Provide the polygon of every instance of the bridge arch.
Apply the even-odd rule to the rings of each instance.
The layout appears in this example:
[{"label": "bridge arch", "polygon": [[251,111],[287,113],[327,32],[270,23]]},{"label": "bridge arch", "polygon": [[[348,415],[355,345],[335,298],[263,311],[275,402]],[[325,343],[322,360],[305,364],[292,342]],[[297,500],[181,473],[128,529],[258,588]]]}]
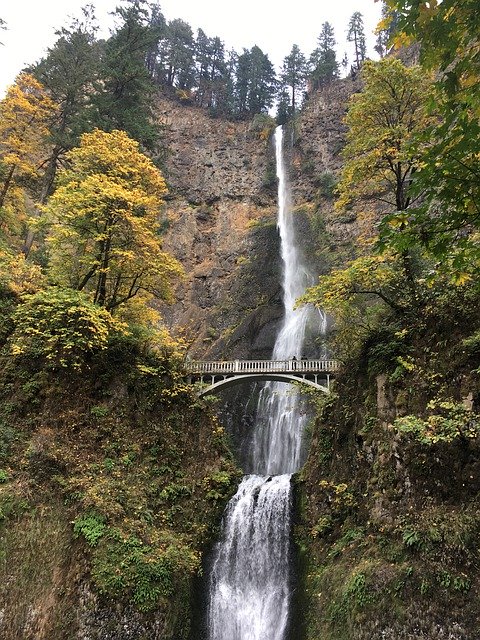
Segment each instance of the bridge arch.
[{"label": "bridge arch", "polygon": [[245,382],[250,382],[273,381],[289,383],[300,383],[314,388],[328,394],[330,392],[329,387],[329,379],[321,381],[326,383],[323,385],[318,382],[294,374],[282,373],[275,373],[245,373],[241,375],[226,377],[220,380],[214,381],[207,386],[202,388],[197,392],[198,397],[202,397],[223,389]]}]

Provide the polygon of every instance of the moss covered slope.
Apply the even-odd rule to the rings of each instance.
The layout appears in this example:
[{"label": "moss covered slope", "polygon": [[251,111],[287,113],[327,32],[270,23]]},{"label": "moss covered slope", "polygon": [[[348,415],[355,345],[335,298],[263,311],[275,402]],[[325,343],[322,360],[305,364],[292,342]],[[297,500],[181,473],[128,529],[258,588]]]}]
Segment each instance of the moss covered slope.
[{"label": "moss covered slope", "polygon": [[197,402],[168,357],[142,352],[137,343],[124,338],[90,359],[81,372],[54,368],[40,361],[3,357],[0,387],[0,597],[2,604],[0,635],[6,640],[36,638],[187,638],[190,632],[192,579],[200,570],[201,553],[210,540],[225,503],[234,488],[237,472],[224,443],[224,434],[214,417]]},{"label": "moss covered slope", "polygon": [[297,479],[297,520],[296,537],[301,553],[303,586],[306,600],[301,603],[305,620],[304,637],[310,640],[410,640],[427,639],[474,640],[480,636],[479,575],[480,504],[479,499],[480,444],[479,319],[477,294],[452,287],[436,305],[403,322],[391,316],[365,343],[359,356],[352,359],[336,382],[335,393],[324,403],[313,429],[311,449],[306,466]]}]

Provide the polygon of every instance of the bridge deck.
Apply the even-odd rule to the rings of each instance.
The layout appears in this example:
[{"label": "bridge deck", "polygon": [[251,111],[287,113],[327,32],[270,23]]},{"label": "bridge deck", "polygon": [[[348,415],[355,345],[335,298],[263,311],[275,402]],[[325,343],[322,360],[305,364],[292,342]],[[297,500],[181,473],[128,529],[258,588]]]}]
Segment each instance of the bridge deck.
[{"label": "bridge deck", "polygon": [[259,373],[283,373],[287,374],[310,373],[315,374],[324,373],[328,374],[337,372],[339,364],[336,360],[316,359],[307,359],[291,360],[252,360],[244,361],[240,360],[230,361],[192,361],[186,363],[186,370],[192,375],[202,375],[206,374],[219,375],[237,375]]}]

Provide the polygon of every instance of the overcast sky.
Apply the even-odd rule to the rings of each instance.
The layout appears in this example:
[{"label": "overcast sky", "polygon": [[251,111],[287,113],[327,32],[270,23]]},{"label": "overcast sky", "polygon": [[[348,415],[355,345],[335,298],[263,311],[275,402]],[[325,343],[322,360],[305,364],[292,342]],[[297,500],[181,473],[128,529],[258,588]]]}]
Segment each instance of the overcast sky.
[{"label": "overcast sky", "polygon": [[[307,56],[314,50],[322,22],[329,21],[334,26],[338,47],[338,59],[342,58],[346,50],[351,58],[351,45],[347,43],[345,37],[348,21],[354,10],[363,13],[368,39],[368,54],[374,58],[373,46],[374,42],[373,30],[379,19],[380,3],[373,0],[289,0],[284,10],[280,0],[160,0],[159,4],[167,20],[181,18],[189,23],[195,32],[199,26],[210,36],[219,36],[228,47],[241,51],[243,47],[251,48],[255,43],[266,53],[277,67],[296,43]],[[55,29],[69,23],[69,17],[80,16],[80,8],[86,4],[84,0],[4,0],[0,4],[0,17],[7,22],[7,31],[0,32],[0,40],[4,45],[0,47],[0,96],[25,65],[39,60],[56,39]],[[112,20],[109,13],[119,4],[119,0],[91,0],[104,36],[108,35]]]}]

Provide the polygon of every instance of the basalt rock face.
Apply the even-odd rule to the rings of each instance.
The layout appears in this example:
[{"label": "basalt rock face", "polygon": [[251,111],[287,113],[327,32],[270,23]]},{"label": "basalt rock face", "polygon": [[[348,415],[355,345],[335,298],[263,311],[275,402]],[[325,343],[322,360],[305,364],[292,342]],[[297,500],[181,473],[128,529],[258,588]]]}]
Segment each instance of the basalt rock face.
[{"label": "basalt rock face", "polygon": [[277,322],[281,315],[280,268],[278,256],[278,236],[275,225],[276,207],[276,186],[274,176],[274,151],[270,140],[250,123],[225,121],[211,118],[203,110],[162,100],[158,106],[159,120],[165,126],[164,142],[168,149],[164,169],[170,191],[166,209],[166,232],[164,248],[174,254],[184,265],[187,277],[177,290],[177,303],[162,311],[166,322],[174,331],[184,331],[192,343],[191,353],[197,357],[268,357],[271,351]]},{"label": "basalt rock face", "polygon": [[[164,225],[166,229],[164,248],[174,254],[185,267],[187,278],[178,288],[177,303],[162,310],[166,324],[176,332],[182,331],[192,343],[191,356],[206,358],[270,358],[278,325],[282,315],[279,240],[275,225],[277,201],[274,150],[270,131],[254,122],[229,122],[211,118],[204,110],[163,99],[158,104],[159,121],[164,125],[164,145],[168,149],[163,162],[169,189]],[[343,120],[349,96],[358,88],[358,80],[344,79],[310,96],[295,124],[287,126],[284,139],[297,235],[310,267],[312,279],[354,255],[354,241],[363,231],[355,215],[340,216],[333,212],[333,190],[342,162],[340,152],[344,145],[345,127]]]},{"label": "basalt rock face", "polygon": [[159,121],[164,128],[164,143],[167,148],[165,163],[166,175],[172,196],[182,195],[191,205],[209,204],[223,200],[251,201],[261,206],[272,205],[272,193],[265,188],[266,175],[270,157],[265,140],[259,139],[259,130],[249,122],[231,122],[210,117],[203,109],[181,105],[163,98],[159,103],[157,109]]}]

